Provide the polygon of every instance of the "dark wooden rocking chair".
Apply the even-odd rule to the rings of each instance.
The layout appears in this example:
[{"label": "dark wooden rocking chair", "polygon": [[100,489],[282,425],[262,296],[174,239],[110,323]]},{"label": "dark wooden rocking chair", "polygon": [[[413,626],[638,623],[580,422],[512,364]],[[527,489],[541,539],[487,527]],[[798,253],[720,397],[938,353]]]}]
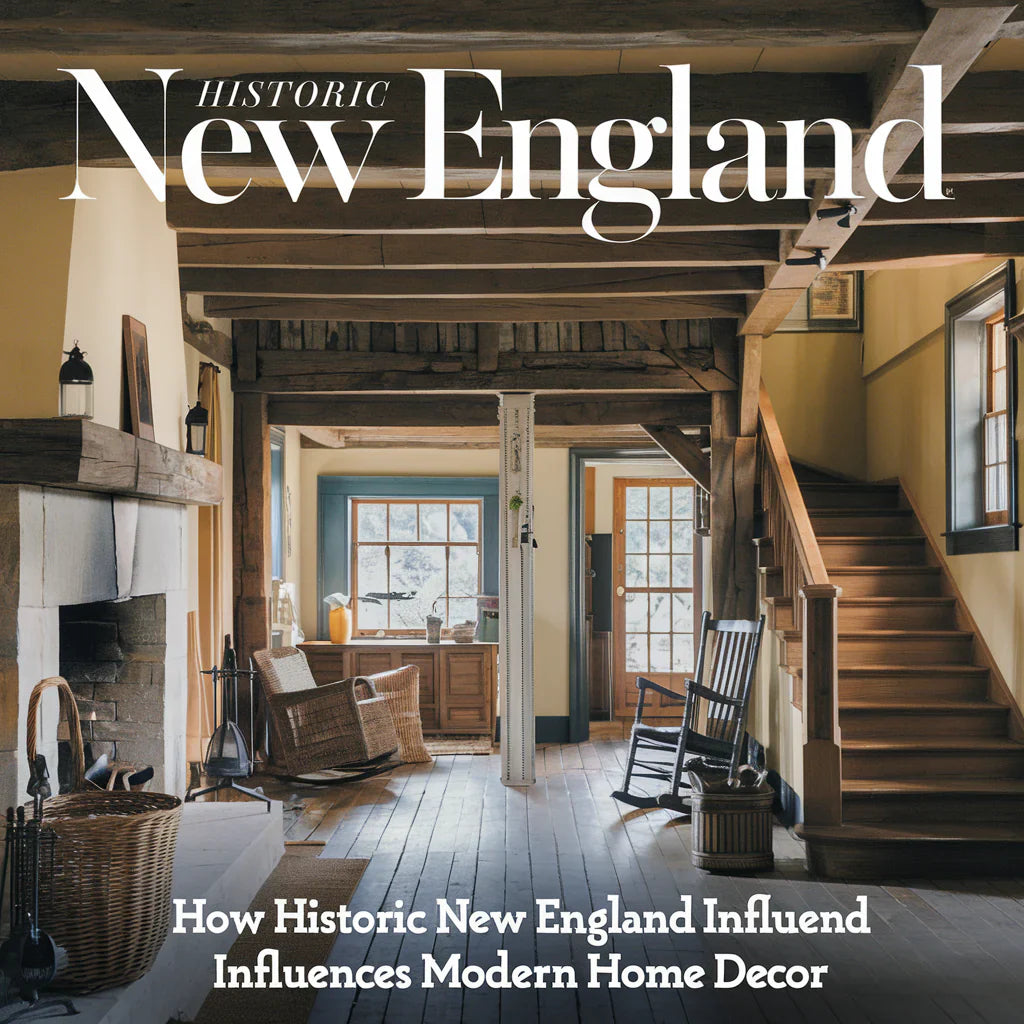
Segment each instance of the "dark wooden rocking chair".
[{"label": "dark wooden rocking chair", "polygon": [[[613,798],[637,808],[661,807],[688,814],[687,798],[679,792],[690,787],[682,778],[687,756],[699,756],[707,762],[730,768],[730,775],[737,773],[743,753],[748,706],[765,619],[755,620],[712,620],[707,611],[702,616],[699,649],[694,678],[685,681],[685,696],[642,677],[637,677],[638,702],[622,789],[612,793]],[[685,704],[680,727],[658,726],[642,722],[647,690]],[[652,778],[669,782],[668,790],[657,797],[629,791],[634,778]],[[671,759],[648,759],[657,754],[672,754]],[[704,682],[706,660],[711,666]]]}]

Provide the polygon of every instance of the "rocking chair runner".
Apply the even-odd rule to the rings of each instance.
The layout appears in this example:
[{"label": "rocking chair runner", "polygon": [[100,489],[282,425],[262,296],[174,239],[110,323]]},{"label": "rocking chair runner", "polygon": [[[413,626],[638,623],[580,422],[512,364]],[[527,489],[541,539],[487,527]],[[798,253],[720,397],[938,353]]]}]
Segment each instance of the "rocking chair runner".
[{"label": "rocking chair runner", "polygon": [[316,685],[304,653],[293,646],[256,652],[253,657],[258,669],[267,705],[273,762],[291,778],[315,783],[323,780],[299,778],[306,774],[338,769],[351,774],[331,781],[353,781],[396,768],[400,762],[389,760],[399,747],[399,739],[385,699],[377,694],[372,682],[364,677],[356,677],[321,686]]},{"label": "rocking chair runner", "polygon": [[[713,620],[707,611],[702,616],[698,657],[694,677],[685,681],[685,696],[642,677],[637,677],[638,701],[623,786],[612,794],[615,799],[638,808],[662,807],[688,814],[685,796],[680,795],[680,788],[690,788],[683,780],[684,764],[687,756],[699,756],[710,762],[727,766],[733,775],[738,770],[743,751],[748,705],[764,624],[764,616],[757,620]],[[685,704],[681,727],[656,726],[642,722],[647,690]],[[658,797],[629,792],[633,778],[651,778],[668,781],[669,789]],[[671,760],[638,760],[638,751],[675,754]],[[704,681],[706,660],[711,647],[709,677]]]}]

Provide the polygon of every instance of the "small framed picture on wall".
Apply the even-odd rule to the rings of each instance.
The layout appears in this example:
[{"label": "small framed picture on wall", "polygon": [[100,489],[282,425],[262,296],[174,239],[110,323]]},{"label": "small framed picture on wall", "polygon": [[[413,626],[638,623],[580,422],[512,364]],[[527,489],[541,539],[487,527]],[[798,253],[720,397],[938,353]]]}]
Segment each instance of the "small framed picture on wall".
[{"label": "small framed picture on wall", "polygon": [[155,441],[152,393],[148,353],[147,331],[145,325],[129,315],[123,315],[123,342],[127,383],[127,429],[137,437]]}]

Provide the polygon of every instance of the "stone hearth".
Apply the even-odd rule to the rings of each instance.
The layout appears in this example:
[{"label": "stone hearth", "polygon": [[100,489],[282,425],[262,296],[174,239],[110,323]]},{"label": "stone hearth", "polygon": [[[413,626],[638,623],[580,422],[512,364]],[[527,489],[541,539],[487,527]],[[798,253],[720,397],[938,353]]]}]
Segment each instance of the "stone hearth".
[{"label": "stone hearth", "polygon": [[[82,705],[84,733],[100,745],[113,743],[120,758],[154,764],[154,789],[182,795],[186,781],[185,732],[186,717],[187,511],[183,505],[62,489],[13,484],[0,486],[0,736],[0,807],[23,801],[28,778],[25,725],[29,693],[38,680],[71,670]],[[72,620],[83,615],[117,626],[116,640],[108,627],[92,652],[104,669],[92,668],[93,676],[115,665],[114,678],[85,678],[62,649],[61,620],[74,635]],[[46,756],[53,781],[57,781],[56,698],[51,692],[41,705],[39,750]],[[79,626],[79,638],[90,630]]]}]

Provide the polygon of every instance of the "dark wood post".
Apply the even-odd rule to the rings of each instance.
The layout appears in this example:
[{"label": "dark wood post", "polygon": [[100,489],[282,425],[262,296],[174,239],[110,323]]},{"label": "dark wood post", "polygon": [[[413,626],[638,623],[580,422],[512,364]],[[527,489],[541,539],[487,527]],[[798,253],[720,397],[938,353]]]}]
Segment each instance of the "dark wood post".
[{"label": "dark wood post", "polygon": [[[271,567],[270,544],[270,458],[267,396],[263,394],[236,392],[234,396],[233,481],[233,559],[234,639],[240,667],[246,668],[252,652],[270,646],[270,619]],[[235,321],[234,336],[237,355],[236,372],[239,380],[255,375],[256,321]]]},{"label": "dark wood post", "polygon": [[750,402],[745,385],[747,380],[759,380],[760,344],[743,347],[743,368],[740,391],[734,392],[714,392],[712,397],[711,454],[711,518],[713,615],[717,618],[753,618],[757,616],[758,600],[755,551],[753,543],[754,491],[756,472],[756,435],[741,433],[741,428],[756,431],[756,414],[751,429]]},{"label": "dark wood post", "polygon": [[803,634],[804,703],[803,708],[803,756],[804,824],[808,826],[839,826],[842,821],[842,782],[838,693],[837,604],[841,589],[831,584],[808,584],[800,590],[804,599]]}]

